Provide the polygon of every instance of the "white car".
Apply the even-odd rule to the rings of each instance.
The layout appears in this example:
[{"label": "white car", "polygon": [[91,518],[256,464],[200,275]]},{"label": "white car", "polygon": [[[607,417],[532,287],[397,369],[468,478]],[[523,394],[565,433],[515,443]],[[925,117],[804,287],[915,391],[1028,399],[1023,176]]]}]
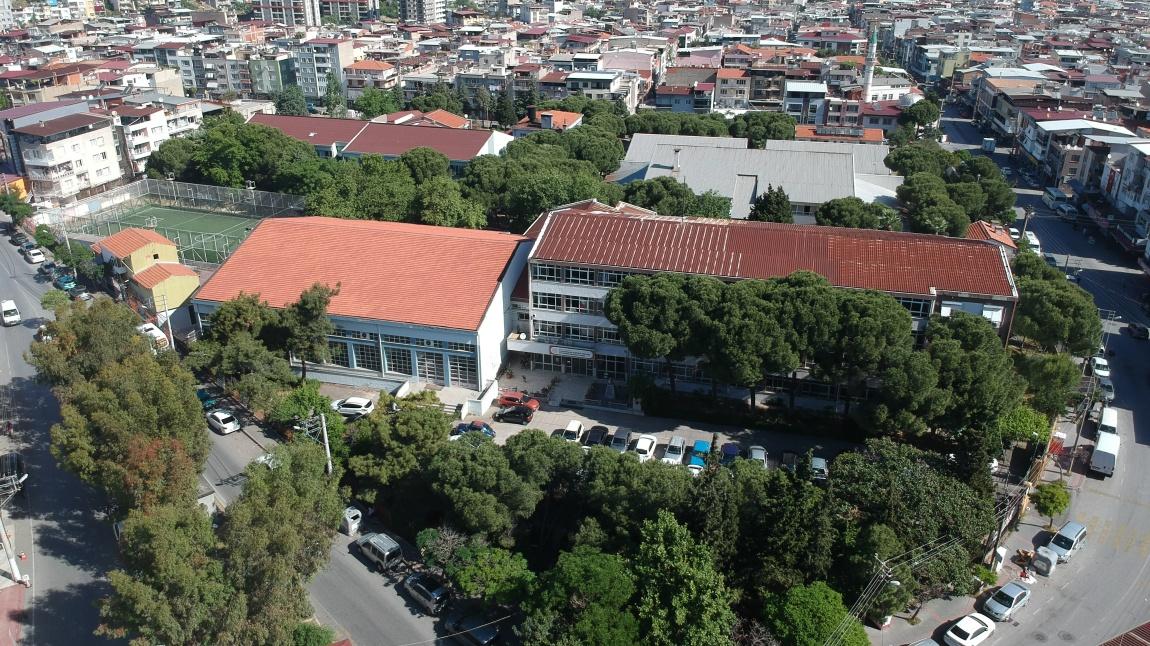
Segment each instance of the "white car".
[{"label": "white car", "polygon": [[1019,229],[1015,227],[1009,227],[1008,231],[1010,236],[1012,240],[1017,241],[1021,239],[1022,235]]},{"label": "white car", "polygon": [[692,477],[697,477],[704,471],[705,467],[702,465],[695,464],[687,465],[687,470],[691,473]]},{"label": "white car", "polygon": [[670,440],[665,449],[661,462],[665,464],[674,465],[678,465],[682,464],[686,449],[686,442],[684,438],[680,436],[674,436]]},{"label": "white car", "polygon": [[1093,373],[1100,378],[1110,378],[1110,367],[1107,359],[1097,355],[1091,358],[1091,368]]},{"label": "white car", "polygon": [[222,435],[228,434],[240,430],[240,424],[236,417],[228,410],[219,409],[209,412],[206,416],[209,426]]},{"label": "white car", "polygon": [[254,462],[256,463],[265,465],[269,469],[273,469],[279,466],[279,460],[272,453],[265,453],[255,458]]},{"label": "white car", "polygon": [[45,257],[42,251],[36,247],[27,251],[25,255],[26,261],[31,264],[38,264],[45,261]]},{"label": "white car", "polygon": [[349,397],[341,400],[333,401],[331,405],[332,410],[337,412],[346,417],[357,417],[370,414],[374,409],[374,402],[369,399],[361,397]]},{"label": "white car", "polygon": [[759,445],[754,445],[748,448],[748,458],[753,461],[762,465],[764,469],[769,468],[768,461],[768,454],[765,448]]},{"label": "white car", "polygon": [[637,439],[633,450],[638,456],[640,462],[645,462],[651,460],[654,456],[657,440],[655,436],[647,434],[643,434]]},{"label": "white car", "polygon": [[984,642],[995,630],[994,621],[981,613],[971,613],[954,624],[944,635],[944,642],[950,646],[975,646]]}]

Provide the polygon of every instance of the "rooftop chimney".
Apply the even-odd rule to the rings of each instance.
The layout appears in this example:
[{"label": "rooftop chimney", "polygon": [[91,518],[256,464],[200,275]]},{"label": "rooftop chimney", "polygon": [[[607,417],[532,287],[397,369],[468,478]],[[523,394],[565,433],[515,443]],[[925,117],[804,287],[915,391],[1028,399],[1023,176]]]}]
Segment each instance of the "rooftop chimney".
[{"label": "rooftop chimney", "polygon": [[680,167],[679,160],[681,149],[676,147],[674,150],[674,159],[673,166],[671,172],[671,176],[677,180],[678,180],[680,173]]}]

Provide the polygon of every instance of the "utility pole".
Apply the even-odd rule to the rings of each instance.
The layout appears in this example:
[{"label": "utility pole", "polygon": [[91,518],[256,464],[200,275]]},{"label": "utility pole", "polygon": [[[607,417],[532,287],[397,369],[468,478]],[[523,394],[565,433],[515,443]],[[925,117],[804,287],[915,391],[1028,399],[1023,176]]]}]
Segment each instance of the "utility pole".
[{"label": "utility pole", "polygon": [[1024,212],[1023,225],[1021,229],[1021,236],[1025,237],[1028,226],[1030,220],[1033,215],[1033,207],[1027,206],[1023,207]]},{"label": "utility pole", "polygon": [[333,468],[329,442],[326,421],[326,415],[322,412],[319,417],[322,431],[323,444],[326,457],[326,470],[329,477],[333,473]]}]

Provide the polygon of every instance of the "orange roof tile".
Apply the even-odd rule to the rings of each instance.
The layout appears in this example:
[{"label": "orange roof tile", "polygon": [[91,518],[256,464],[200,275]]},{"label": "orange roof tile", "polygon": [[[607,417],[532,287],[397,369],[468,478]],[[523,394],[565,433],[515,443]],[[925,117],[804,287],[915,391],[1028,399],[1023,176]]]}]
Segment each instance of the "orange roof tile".
[{"label": "orange roof tile", "polygon": [[134,282],[147,289],[152,289],[169,278],[177,276],[194,277],[199,277],[195,271],[188,267],[178,263],[157,263],[133,276]]},{"label": "orange roof tile", "polygon": [[370,71],[385,71],[395,68],[392,64],[386,62],[378,61],[371,59],[364,59],[351,64],[344,67],[344,69]]},{"label": "orange roof tile", "polygon": [[731,79],[744,78],[748,75],[745,69],[721,68],[717,72],[717,77],[721,79],[727,78]]},{"label": "orange roof tile", "polygon": [[173,242],[152,230],[137,228],[127,228],[104,238],[98,242],[91,245],[92,250],[98,254],[106,251],[115,257],[122,259],[150,243],[156,243],[171,246],[176,246]]},{"label": "orange roof tile", "polygon": [[541,118],[544,115],[550,115],[551,119],[552,129],[557,130],[564,130],[572,126],[583,118],[583,113],[571,112],[557,110],[549,110],[538,113]]},{"label": "orange roof tile", "polygon": [[969,239],[995,242],[1003,245],[1011,249],[1017,249],[1017,245],[1011,237],[1008,230],[1003,226],[980,220],[974,222],[969,226],[965,237]]},{"label": "orange roof tile", "polygon": [[264,219],[198,292],[197,300],[223,302],[244,293],[257,294],[275,308],[285,307],[313,284],[340,285],[340,293],[331,300],[331,315],[471,331],[477,330],[510,261],[525,237],[506,233],[390,222],[314,217]]},{"label": "orange roof tile", "polygon": [[465,128],[469,123],[468,119],[442,109],[437,109],[422,115],[426,118],[451,128]]}]

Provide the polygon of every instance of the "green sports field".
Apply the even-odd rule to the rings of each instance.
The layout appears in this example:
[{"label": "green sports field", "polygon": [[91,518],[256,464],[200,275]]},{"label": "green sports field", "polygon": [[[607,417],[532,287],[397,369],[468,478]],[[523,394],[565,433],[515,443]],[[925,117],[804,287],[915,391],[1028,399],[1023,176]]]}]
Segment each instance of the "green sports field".
[{"label": "green sports field", "polygon": [[149,205],[126,207],[114,207],[98,213],[83,223],[79,232],[104,237],[126,228],[133,227],[153,230],[173,241],[178,247],[182,260],[194,262],[221,263],[247,235],[260,220],[250,218],[227,215],[212,211]]}]

